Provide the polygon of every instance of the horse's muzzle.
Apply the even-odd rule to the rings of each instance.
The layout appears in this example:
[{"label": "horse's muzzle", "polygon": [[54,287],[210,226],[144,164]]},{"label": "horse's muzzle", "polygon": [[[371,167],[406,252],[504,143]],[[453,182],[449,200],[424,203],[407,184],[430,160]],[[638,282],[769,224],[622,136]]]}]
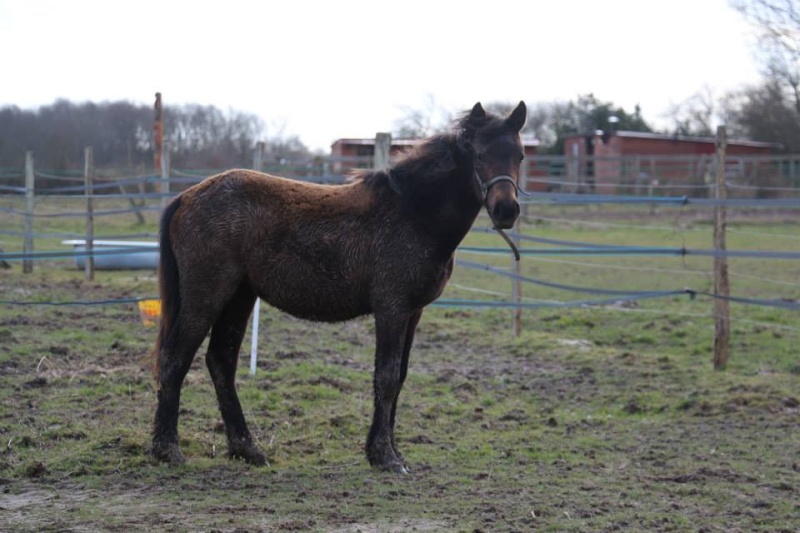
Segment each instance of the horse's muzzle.
[{"label": "horse's muzzle", "polygon": [[520,213],[520,208],[519,203],[515,200],[509,200],[495,203],[491,211],[491,217],[496,227],[500,229],[511,229],[514,225]]}]

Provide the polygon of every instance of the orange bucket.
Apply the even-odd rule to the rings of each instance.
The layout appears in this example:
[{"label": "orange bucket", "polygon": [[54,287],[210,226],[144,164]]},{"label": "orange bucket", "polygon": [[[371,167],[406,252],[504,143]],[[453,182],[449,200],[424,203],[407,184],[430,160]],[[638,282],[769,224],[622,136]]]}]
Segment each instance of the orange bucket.
[{"label": "orange bucket", "polygon": [[156,326],[160,320],[161,312],[161,304],[160,300],[143,300],[138,302],[138,306],[143,326]]}]

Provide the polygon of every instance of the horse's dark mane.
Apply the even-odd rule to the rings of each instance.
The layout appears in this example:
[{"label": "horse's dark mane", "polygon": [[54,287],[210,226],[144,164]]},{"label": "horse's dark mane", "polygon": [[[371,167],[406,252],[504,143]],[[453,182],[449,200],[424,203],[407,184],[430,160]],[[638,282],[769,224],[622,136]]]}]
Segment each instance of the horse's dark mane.
[{"label": "horse's dark mane", "polygon": [[380,170],[363,170],[357,172],[352,176],[352,180],[364,182],[370,189],[377,190],[389,188],[401,195],[408,193],[427,182],[435,181],[436,177],[445,175],[455,170],[457,164],[455,152],[459,151],[457,135],[453,133],[447,133],[430,137],[407,151],[388,169]]},{"label": "horse's dark mane", "polygon": [[371,189],[389,188],[401,195],[410,194],[419,187],[432,184],[447,176],[460,167],[471,173],[472,158],[471,157],[472,145],[474,141],[490,138],[500,135],[507,127],[504,119],[488,113],[480,119],[476,120],[467,113],[456,121],[451,132],[435,135],[423,141],[402,155],[396,163],[386,170],[366,170],[358,171],[351,177],[355,181],[362,181]]}]

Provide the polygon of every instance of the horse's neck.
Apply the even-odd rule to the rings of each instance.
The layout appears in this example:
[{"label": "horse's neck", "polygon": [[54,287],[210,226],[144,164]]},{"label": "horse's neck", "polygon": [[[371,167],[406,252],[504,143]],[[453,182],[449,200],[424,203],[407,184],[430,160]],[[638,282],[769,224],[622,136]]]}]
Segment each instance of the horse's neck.
[{"label": "horse's neck", "polygon": [[452,254],[471,228],[482,206],[474,194],[471,173],[464,169],[459,169],[445,180],[441,181],[438,190],[431,190],[427,196],[431,202],[422,213],[420,227],[434,238],[440,254],[448,256]]}]

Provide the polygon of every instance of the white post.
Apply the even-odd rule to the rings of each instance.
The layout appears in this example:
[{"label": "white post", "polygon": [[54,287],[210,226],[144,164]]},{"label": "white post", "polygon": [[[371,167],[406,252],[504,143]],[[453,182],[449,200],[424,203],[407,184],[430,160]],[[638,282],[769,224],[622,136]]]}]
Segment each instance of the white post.
[{"label": "white post", "polygon": [[257,298],[253,309],[252,332],[250,358],[250,376],[255,375],[256,371],[257,361],[258,335],[259,329],[260,299]]}]

